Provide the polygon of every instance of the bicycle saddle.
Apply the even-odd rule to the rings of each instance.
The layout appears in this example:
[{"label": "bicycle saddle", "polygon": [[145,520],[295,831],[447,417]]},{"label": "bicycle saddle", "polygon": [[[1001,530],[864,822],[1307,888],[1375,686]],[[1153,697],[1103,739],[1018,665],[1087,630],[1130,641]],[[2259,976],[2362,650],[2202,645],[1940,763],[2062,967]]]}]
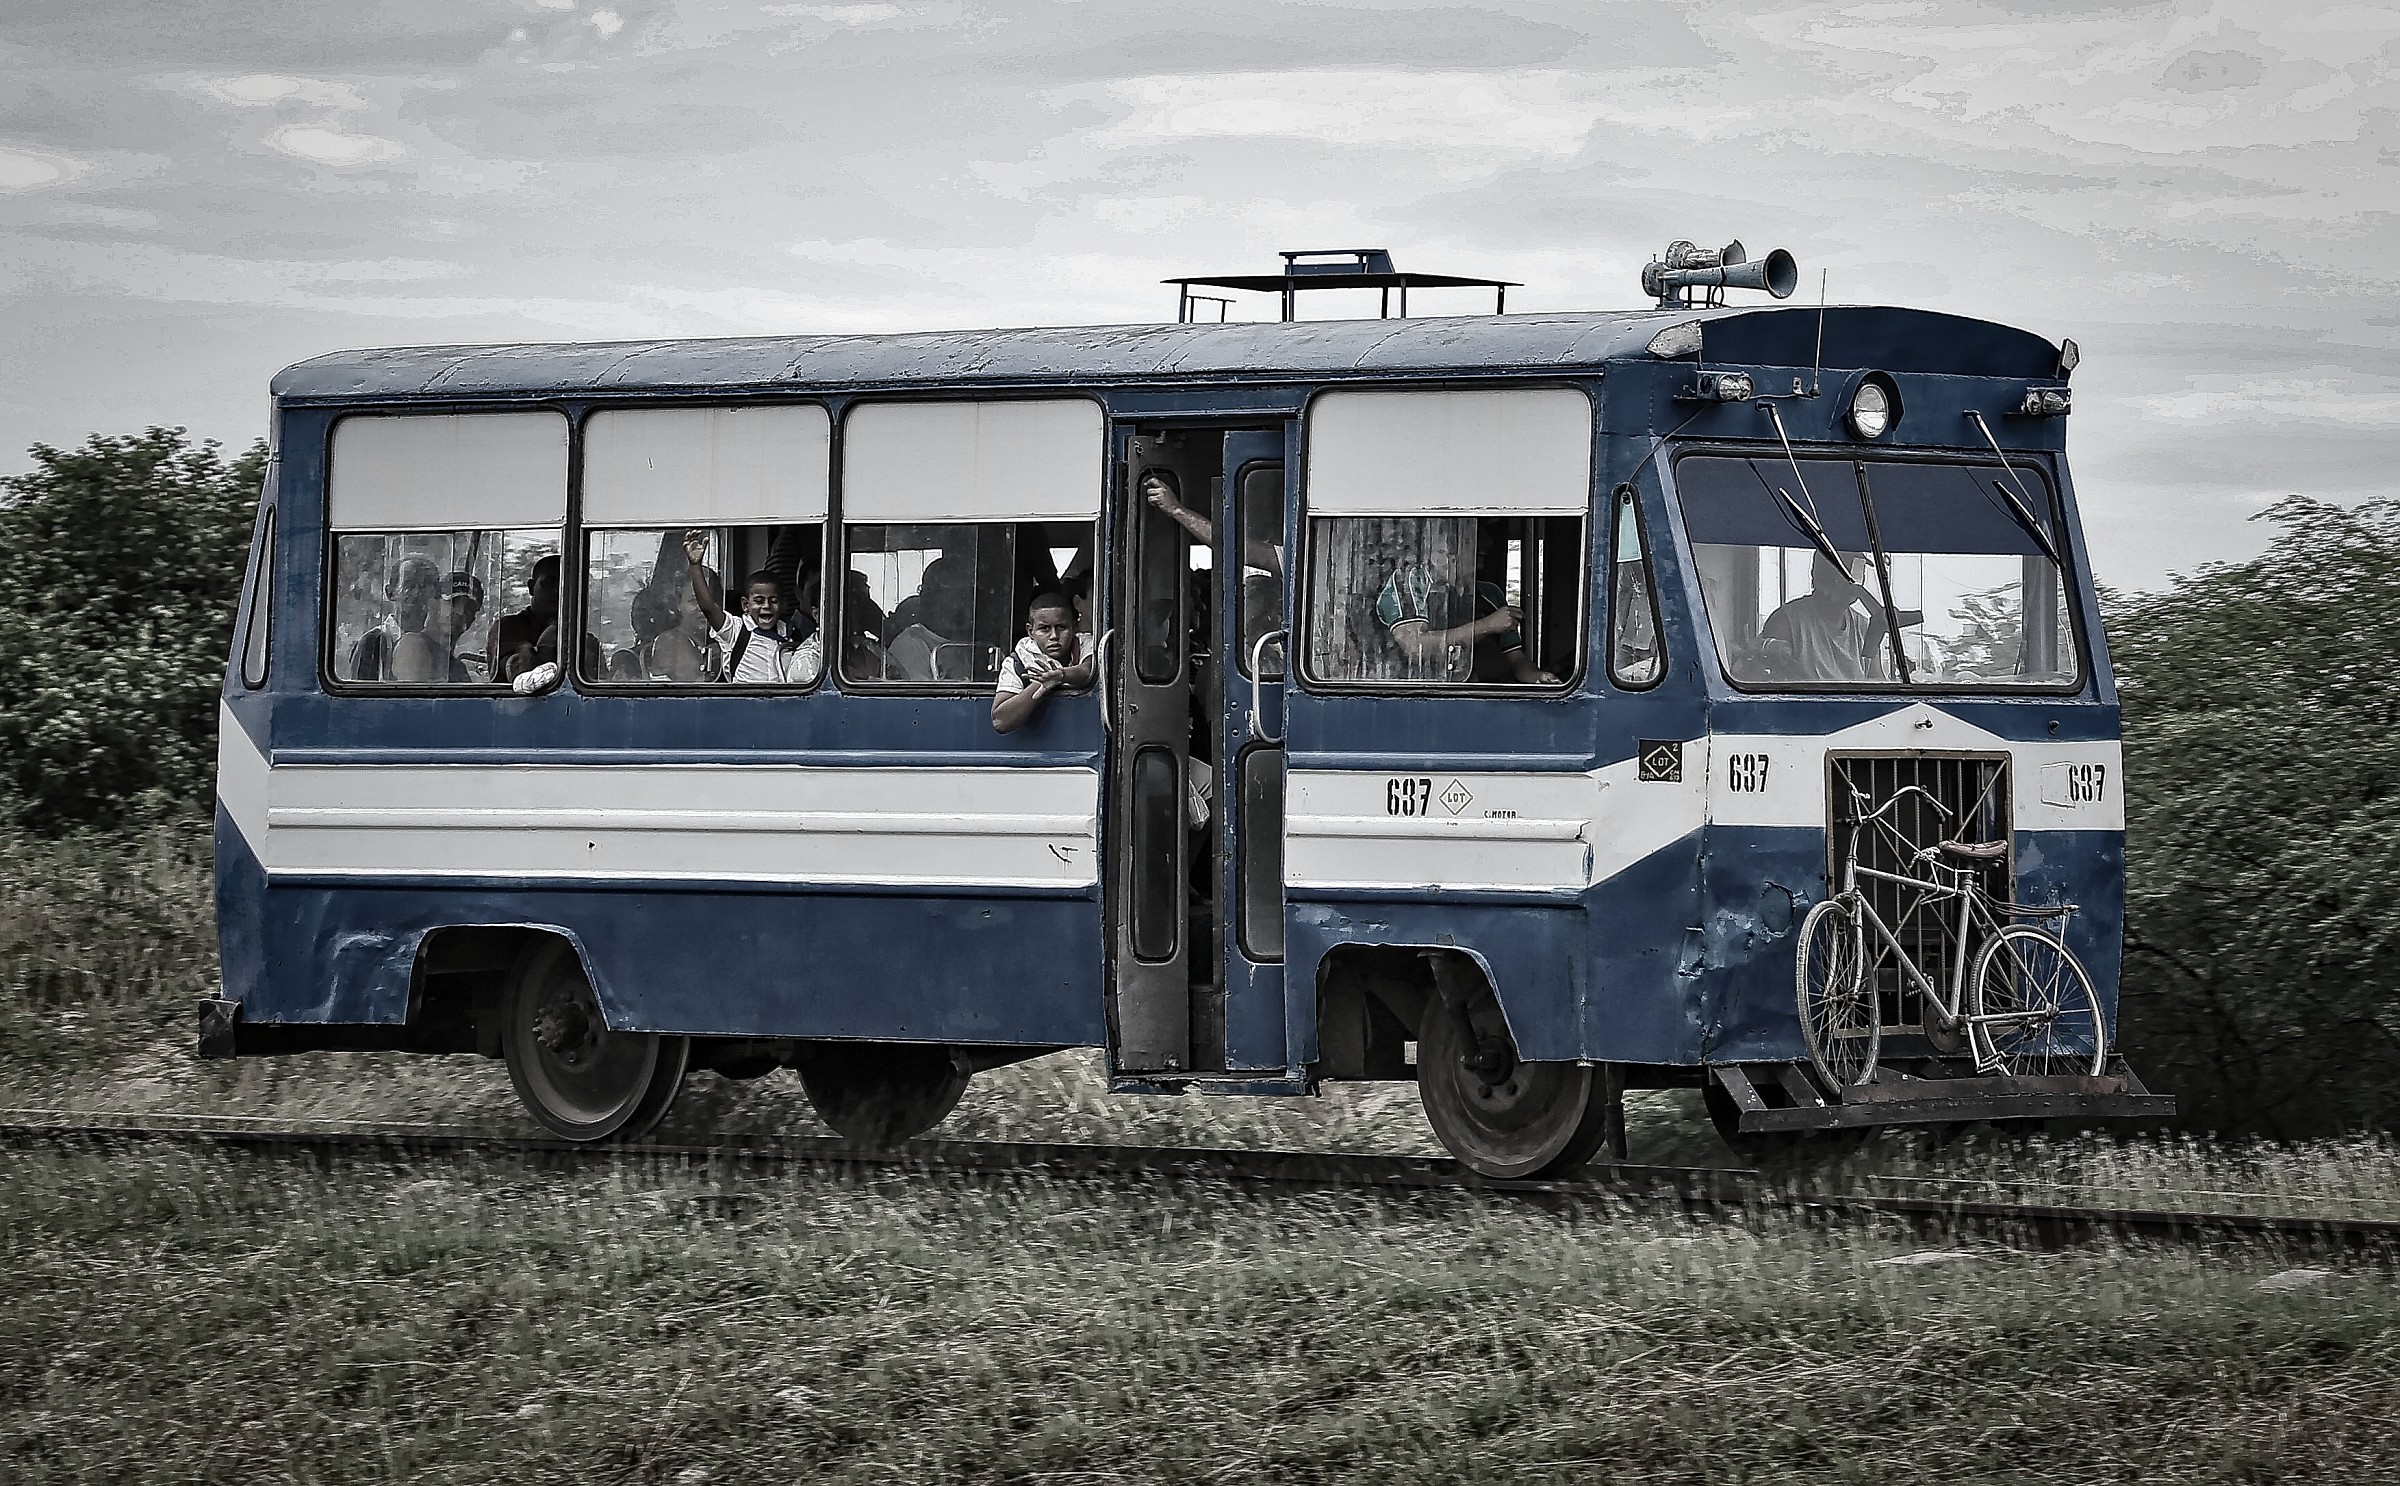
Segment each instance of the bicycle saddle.
[{"label": "bicycle saddle", "polygon": [[2005,841],[1970,843],[1952,840],[1947,840],[1939,843],[1939,850],[1954,857],[1981,862],[1997,860],[2007,852],[2009,843]]}]

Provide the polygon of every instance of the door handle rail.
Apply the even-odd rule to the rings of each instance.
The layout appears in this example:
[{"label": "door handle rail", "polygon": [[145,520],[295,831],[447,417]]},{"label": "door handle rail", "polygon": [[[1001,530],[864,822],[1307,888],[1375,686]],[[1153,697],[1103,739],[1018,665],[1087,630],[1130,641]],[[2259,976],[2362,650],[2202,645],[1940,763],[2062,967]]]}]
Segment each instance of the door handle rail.
[{"label": "door handle rail", "polygon": [[1280,735],[1270,736],[1265,732],[1262,721],[1264,688],[1263,667],[1263,653],[1268,645],[1288,638],[1288,630],[1278,629],[1261,635],[1253,645],[1250,658],[1250,681],[1251,691],[1248,727],[1250,738],[1255,741],[1279,746],[1284,741]]}]

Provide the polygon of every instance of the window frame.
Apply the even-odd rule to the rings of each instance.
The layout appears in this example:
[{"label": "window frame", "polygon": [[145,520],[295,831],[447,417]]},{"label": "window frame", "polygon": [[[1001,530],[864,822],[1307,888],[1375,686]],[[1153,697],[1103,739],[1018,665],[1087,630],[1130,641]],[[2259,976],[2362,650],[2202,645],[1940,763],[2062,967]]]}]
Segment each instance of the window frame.
[{"label": "window frame", "polygon": [[[1229,481],[1234,498],[1232,539],[1225,560],[1236,576],[1231,589],[1236,605],[1249,573],[1243,555],[1253,534],[1243,528],[1243,486],[1251,470],[1272,467],[1280,473],[1284,497],[1274,536],[1285,537],[1291,512],[1291,474],[1288,460],[1281,454],[1270,457],[1262,455],[1239,463]],[[1276,629],[1284,629],[1284,665],[1277,674],[1263,678],[1269,683],[1280,684],[1290,678],[1292,642],[1283,614],[1293,594],[1290,555],[1295,548],[1286,542],[1286,571],[1278,575],[1279,597]],[[1234,615],[1235,671],[1244,680],[1252,680],[1251,651],[1258,638],[1245,634],[1238,606]]]},{"label": "window frame", "polygon": [[255,691],[264,688],[273,675],[273,586],[277,515],[276,504],[269,502],[262,508],[250,575],[246,584],[247,609],[236,655],[236,677],[244,690]]},{"label": "window frame", "polygon": [[[2082,595],[2081,531],[2068,517],[2061,482],[2056,478],[2052,459],[2037,451],[2013,451],[2005,468],[2029,474],[2042,485],[2053,538],[2063,560],[2058,571],[2076,670],[2070,681],[2040,685],[1979,685],[1935,684],[1917,680],[1877,684],[1843,681],[1763,683],[1738,681],[1730,672],[1716,634],[1717,618],[1699,587],[1696,547],[1684,516],[1680,467],[1685,460],[1696,457],[1784,459],[1780,445],[1709,442],[1678,449],[1667,462],[1671,489],[1667,492],[1677,540],[1689,560],[1690,601],[1707,627],[1706,648],[1719,676],[1736,692],[1761,696],[1827,694],[1887,697],[1944,696],[2054,698],[2080,696],[2091,684],[2093,675]],[[2001,460],[1960,451],[1812,445],[1795,447],[1791,453],[1849,466],[1904,463],[1985,469],[2000,477],[2006,473]]]},{"label": "window frame", "polygon": [[[564,562],[577,530],[576,509],[580,493],[581,421],[579,410],[561,400],[480,404],[377,405],[340,408],[325,422],[319,466],[323,473],[316,496],[320,518],[316,649],[319,687],[325,694],[344,697],[399,698],[505,697],[518,694],[509,681],[455,684],[359,682],[336,675],[333,650],[336,634],[333,610],[341,586],[334,580],[340,540],[343,536],[389,536],[413,534],[403,529],[336,529],[331,510],[335,438],[340,425],[356,417],[441,416],[543,412],[557,414],[567,425],[566,465],[559,534],[561,581],[560,613],[566,615],[581,596],[567,585],[581,581]],[[562,666],[561,681],[547,690],[553,692],[572,685],[572,668]],[[546,530],[552,528],[498,527],[477,530]],[[420,528],[418,532],[463,530],[467,528]]]},{"label": "window frame", "polygon": [[[1295,634],[1286,637],[1286,680],[1315,695],[1551,699],[1577,692],[1584,684],[1592,664],[1590,600],[1595,504],[1601,480],[1600,399],[1596,386],[1566,377],[1498,381],[1438,379],[1344,383],[1322,386],[1311,392],[1301,410],[1297,472],[1286,467],[1287,503],[1298,526],[1289,556],[1290,608]],[[1547,390],[1564,388],[1581,394],[1588,405],[1589,482],[1580,515],[1486,510],[1473,519],[1577,520],[1582,534],[1575,592],[1574,664],[1555,686],[1439,680],[1391,682],[1326,678],[1313,671],[1314,648],[1308,643],[1317,611],[1315,564],[1318,522],[1373,517],[1316,516],[1311,505],[1308,478],[1316,402],[1327,394],[1363,391],[1430,392]]]},{"label": "window frame", "polygon": [[[1608,614],[1603,645],[1610,684],[1619,691],[1634,693],[1651,691],[1666,681],[1672,664],[1660,599],[1656,549],[1651,539],[1638,485],[1628,480],[1611,491],[1607,572],[1604,597]],[[1616,507],[1620,501],[1630,504],[1646,582],[1644,586],[1656,648],[1657,671],[1648,682],[1630,683],[1619,675],[1616,663],[1617,617],[1619,610],[1615,545],[1617,536]]]},{"label": "window frame", "polygon": [[[815,680],[807,683],[732,683],[725,681],[616,681],[582,676],[579,665],[571,670],[571,680],[577,692],[596,697],[671,695],[789,696],[809,694],[823,687],[835,663],[830,647],[822,647],[826,659]],[[574,609],[578,632],[589,633],[589,539],[595,535],[629,532],[664,531],[672,528],[577,527],[577,537],[582,556]],[[832,562],[831,520],[821,522],[817,546],[820,565]],[[701,529],[716,531],[738,529],[712,525]],[[783,525],[804,526],[812,523],[794,522]],[[727,578],[727,593],[731,594],[732,580]]]},{"label": "window frame", "polygon": [[[833,465],[827,512],[828,572],[838,569],[847,577],[854,553],[849,540],[852,525],[875,527],[961,525],[1022,527],[1073,522],[1089,524],[1094,566],[1093,617],[1095,646],[1109,631],[1103,607],[1105,555],[1102,548],[1121,455],[1116,434],[1117,418],[1105,397],[1089,390],[1055,387],[1006,390],[949,387],[919,389],[848,398],[833,407]],[[849,512],[847,451],[851,419],[860,409],[898,404],[1066,402],[1087,402],[1098,411],[1100,426],[1094,484],[1096,507],[1091,515],[1068,518],[1020,514],[984,519],[927,520],[920,518],[854,520]],[[845,594],[829,594],[825,678],[842,694],[866,697],[974,697],[989,700],[994,694],[993,682],[927,682],[847,676],[841,665],[848,620]],[[1010,646],[1024,633],[1021,609],[1009,621]]]},{"label": "window frame", "polygon": [[[577,633],[590,634],[589,538],[595,533],[670,530],[666,528],[586,525],[583,520],[587,422],[598,414],[653,411],[753,410],[774,407],[817,407],[827,415],[826,513],[818,519],[820,572],[830,571],[836,555],[837,497],[840,472],[840,437],[843,408],[827,396],[775,396],[732,398],[717,396],[598,401],[580,405],[575,413],[571,447],[569,526],[577,559],[572,593],[562,593],[562,613],[572,607]],[[579,665],[566,668],[566,683],[579,694],[594,697],[717,695],[744,697],[808,695],[825,687],[839,660],[833,646],[821,646],[825,661],[815,681],[804,684],[735,684],[722,681],[668,682],[620,682],[582,677]],[[684,522],[713,531],[759,526],[806,526],[807,521],[720,523]],[[732,576],[720,573],[727,583],[723,601],[732,594]],[[833,609],[832,598],[820,595],[829,619]]]}]

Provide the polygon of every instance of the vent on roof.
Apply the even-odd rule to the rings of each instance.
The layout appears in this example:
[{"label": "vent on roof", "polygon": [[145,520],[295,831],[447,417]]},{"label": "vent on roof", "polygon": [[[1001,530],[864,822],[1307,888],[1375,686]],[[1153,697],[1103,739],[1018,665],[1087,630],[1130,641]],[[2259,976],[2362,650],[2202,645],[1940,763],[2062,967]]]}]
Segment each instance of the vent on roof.
[{"label": "vent on roof", "polygon": [[1205,313],[1201,306],[1214,306],[1220,322],[1233,301],[1223,296],[1195,293],[1195,289],[1221,289],[1280,294],[1282,321],[1295,321],[1299,293],[1316,290],[1370,288],[1380,290],[1380,317],[1408,317],[1410,288],[1494,288],[1494,314],[1505,312],[1505,290],[1518,282],[1396,270],[1389,250],[1378,248],[1330,249],[1283,251],[1284,269],[1276,274],[1175,278],[1162,281],[1178,286],[1178,323],[1191,323]]}]

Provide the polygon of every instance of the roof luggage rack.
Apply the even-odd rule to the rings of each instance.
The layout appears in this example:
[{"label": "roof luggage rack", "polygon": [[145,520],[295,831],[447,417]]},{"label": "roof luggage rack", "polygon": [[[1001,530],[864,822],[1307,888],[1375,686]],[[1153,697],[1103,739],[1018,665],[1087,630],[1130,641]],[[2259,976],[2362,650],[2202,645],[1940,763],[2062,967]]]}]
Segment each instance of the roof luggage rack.
[{"label": "roof luggage rack", "polygon": [[1397,318],[1408,318],[1408,293],[1411,288],[1492,287],[1496,292],[1494,314],[1505,313],[1505,288],[1518,286],[1519,281],[1398,271],[1388,250],[1381,247],[1283,251],[1284,269],[1280,274],[1171,278],[1162,281],[1179,287],[1177,323],[1194,323],[1196,305],[1216,304],[1221,322],[1231,299],[1193,293],[1194,288],[1215,288],[1281,294],[1281,321],[1294,322],[1299,292],[1343,288],[1373,288],[1381,290],[1380,318],[1393,318],[1393,290],[1398,290]]}]

